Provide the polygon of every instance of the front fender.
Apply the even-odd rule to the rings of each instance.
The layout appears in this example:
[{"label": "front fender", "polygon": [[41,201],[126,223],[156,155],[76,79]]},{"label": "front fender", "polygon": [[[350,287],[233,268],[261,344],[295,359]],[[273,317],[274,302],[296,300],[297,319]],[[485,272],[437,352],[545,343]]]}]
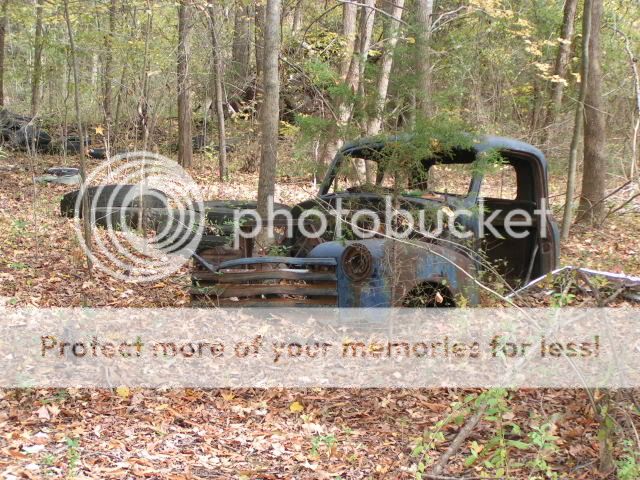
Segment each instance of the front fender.
[{"label": "front fender", "polygon": [[[338,296],[338,307],[360,307],[364,308],[401,306],[404,299],[416,287],[427,283],[441,285],[447,288],[453,298],[463,296],[469,305],[475,305],[479,302],[477,286],[474,281],[476,274],[474,263],[468,256],[455,249],[436,243],[387,239],[373,239],[354,242],[329,242],[319,245],[310,253],[309,257],[334,257],[337,262]],[[347,247],[355,243],[363,245],[371,252],[373,267],[369,276],[361,280],[354,280],[347,274],[342,258]]]}]

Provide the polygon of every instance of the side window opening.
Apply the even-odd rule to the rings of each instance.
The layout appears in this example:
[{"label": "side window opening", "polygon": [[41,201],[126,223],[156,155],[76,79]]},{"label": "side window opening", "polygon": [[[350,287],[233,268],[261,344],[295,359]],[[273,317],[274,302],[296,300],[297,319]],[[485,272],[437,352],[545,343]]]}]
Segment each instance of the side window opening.
[{"label": "side window opening", "polygon": [[480,197],[487,199],[518,200],[518,183],[517,172],[513,165],[509,163],[505,163],[484,174],[480,190]]},{"label": "side window opening", "polygon": [[[528,158],[506,154],[504,163],[496,166],[483,174],[479,195],[486,212],[498,212],[492,224],[502,238],[493,236],[488,230],[482,241],[482,247],[488,260],[496,269],[502,275],[510,281],[526,278],[535,261],[538,227],[536,217],[533,213],[535,209],[535,181]],[[521,210],[529,214],[532,221],[531,226],[513,226],[511,230],[527,235],[520,237],[512,237],[506,230],[504,223],[509,214]]]},{"label": "side window opening", "polygon": [[469,193],[473,173],[468,164],[454,163],[436,163],[429,168],[426,184],[428,192],[466,197]]}]

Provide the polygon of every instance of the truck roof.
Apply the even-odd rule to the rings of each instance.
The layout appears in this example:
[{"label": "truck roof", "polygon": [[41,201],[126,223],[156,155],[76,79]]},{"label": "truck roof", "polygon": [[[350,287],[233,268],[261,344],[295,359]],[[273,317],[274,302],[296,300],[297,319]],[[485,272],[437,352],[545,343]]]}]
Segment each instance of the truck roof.
[{"label": "truck roof", "polygon": [[[381,150],[387,144],[391,142],[410,142],[413,136],[405,133],[404,135],[390,136],[365,137],[351,141],[345,144],[334,158],[329,167],[326,175],[320,186],[320,195],[326,193],[344,156],[363,154],[367,150]],[[526,155],[525,159],[530,159],[543,173],[546,179],[547,171],[547,161],[542,151],[532,145],[522,141],[506,137],[487,135],[478,136],[474,143],[473,150],[477,153],[493,150],[521,152]]]},{"label": "truck roof", "polygon": [[[489,135],[478,136],[478,141],[474,143],[474,149],[479,152],[495,149],[502,150],[509,150],[518,151],[529,154],[533,157],[546,169],[547,163],[546,159],[542,151],[530,144],[513,138]],[[340,151],[342,154],[349,154],[355,151],[363,148],[374,149],[381,149],[386,143],[411,140],[412,135],[397,135],[399,136],[377,137],[365,137],[351,141],[345,144]]]}]

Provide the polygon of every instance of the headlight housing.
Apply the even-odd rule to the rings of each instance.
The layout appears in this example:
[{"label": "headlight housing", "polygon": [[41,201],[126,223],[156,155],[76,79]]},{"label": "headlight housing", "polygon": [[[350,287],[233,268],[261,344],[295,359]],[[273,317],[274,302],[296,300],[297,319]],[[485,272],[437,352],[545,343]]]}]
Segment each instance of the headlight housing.
[{"label": "headlight housing", "polygon": [[353,243],[346,248],[343,253],[341,259],[342,268],[348,278],[354,281],[362,281],[371,276],[373,272],[374,262],[372,254],[365,245],[358,243]]}]

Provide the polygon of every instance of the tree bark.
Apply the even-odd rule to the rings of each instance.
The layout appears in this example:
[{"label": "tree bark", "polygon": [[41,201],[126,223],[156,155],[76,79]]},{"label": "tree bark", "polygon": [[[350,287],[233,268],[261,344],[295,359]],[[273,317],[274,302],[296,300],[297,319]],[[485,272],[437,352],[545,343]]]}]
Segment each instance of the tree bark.
[{"label": "tree bark", "polygon": [[603,219],[605,212],[604,200],[606,184],[606,159],[605,154],[606,134],[605,115],[602,97],[602,76],[600,59],[601,53],[600,33],[603,9],[603,0],[592,0],[591,19],[591,32],[589,40],[589,68],[587,82],[588,86],[585,98],[584,157],[584,161],[581,198],[578,214],[578,221],[595,224]]},{"label": "tree bark", "polygon": [[349,3],[344,3],[343,6],[342,29],[342,35],[346,41],[344,56],[340,65],[340,76],[342,80],[345,80],[349,72],[350,67],[355,50],[356,38],[357,5]]},{"label": "tree bark", "polygon": [[[280,46],[280,28],[281,0],[267,0],[264,42],[264,98],[261,110],[261,158],[259,179],[257,211],[265,222],[267,218],[268,200],[273,197],[275,190],[275,179],[277,163],[278,132],[279,122],[279,75],[278,62]],[[268,240],[263,229],[260,239],[263,245]]]},{"label": "tree bark", "polygon": [[[153,9],[152,11],[150,0],[147,0],[147,20],[145,28],[145,38],[143,58],[143,67],[142,71],[140,95],[138,100],[136,124],[136,129],[138,134],[142,131],[145,146],[146,145],[149,133],[149,120],[148,116],[149,112],[148,89],[149,79],[149,43],[153,28]],[[126,65],[122,73],[122,78],[125,79]],[[120,106],[121,95],[119,98],[118,107]]]},{"label": "tree bark", "polygon": [[228,169],[226,151],[226,134],[224,113],[223,106],[223,96],[222,79],[223,71],[217,29],[215,11],[213,5],[209,4],[208,9],[209,17],[210,21],[209,25],[212,44],[212,56],[213,66],[212,71],[218,127],[219,167],[219,175],[220,181],[226,181],[228,174]]},{"label": "tree bark", "polygon": [[[375,0],[365,0],[360,9],[360,19],[358,32],[354,41],[354,48],[348,56],[349,62],[344,76],[340,73],[345,83],[352,92],[359,92],[361,61],[363,57],[363,47],[367,51],[364,56],[366,62],[370,41],[370,30],[367,34],[368,27],[373,26],[373,22],[369,25],[370,14],[369,10],[373,13],[372,9],[367,9],[367,7],[375,6]],[[351,117],[353,109],[353,103],[349,100],[336,98],[337,124],[332,127],[327,139],[325,139],[320,155],[321,163],[325,165],[329,164],[343,143],[339,130],[347,125]],[[349,43],[348,35],[352,27],[355,29],[357,17],[351,18],[352,14],[346,7],[353,5],[345,3],[343,14],[343,33]],[[343,63],[341,69],[345,67]]]},{"label": "tree bark", "polygon": [[93,90],[97,90],[99,69],[99,56],[97,53],[93,53],[92,57],[91,70],[91,85],[93,88]]},{"label": "tree bark", "polygon": [[37,0],[36,7],[36,22],[34,46],[34,62],[31,85],[31,116],[33,117],[37,115],[39,106],[40,90],[40,81],[42,73],[43,30],[43,8],[44,0]]},{"label": "tree bark", "polygon": [[591,33],[591,22],[592,0],[585,0],[585,6],[583,16],[582,40],[581,81],[578,100],[576,106],[573,133],[570,148],[567,185],[565,197],[565,204],[561,232],[561,238],[564,240],[568,239],[573,215],[574,197],[577,166],[577,159],[579,142],[582,134],[584,121],[584,106],[589,78],[590,63],[589,50],[589,44]]},{"label": "tree bark", "polygon": [[558,81],[552,83],[551,97],[546,116],[545,123],[545,131],[544,135],[545,141],[548,136],[548,128],[555,122],[557,114],[561,107],[564,89],[564,82],[561,80],[566,80],[568,67],[571,53],[571,43],[573,38],[575,18],[578,0],[565,0],[565,4],[560,36],[560,40],[554,66],[554,75]]},{"label": "tree bark", "polygon": [[364,0],[364,5],[362,12],[360,32],[361,32],[359,48],[358,65],[358,83],[357,88],[358,92],[364,97],[364,80],[365,70],[371,43],[371,40],[376,11],[376,0]]},{"label": "tree bark", "polygon": [[4,76],[5,42],[7,22],[7,12],[8,8],[9,0],[3,0],[2,4],[0,22],[0,107],[4,107]]},{"label": "tree bark", "polygon": [[395,0],[391,12],[392,17],[398,20],[389,20],[384,37],[388,39],[387,46],[384,51],[381,69],[378,76],[375,97],[375,102],[373,114],[370,119],[367,126],[367,134],[370,136],[376,135],[381,131],[382,122],[386,101],[390,75],[393,63],[393,58],[398,39],[398,34],[404,8],[404,0]]},{"label": "tree bark", "polygon": [[534,77],[532,81],[533,85],[533,103],[531,111],[530,128],[530,135],[533,141],[539,140],[541,137],[541,129],[540,131],[544,113],[545,96],[546,92],[543,86],[542,81],[536,73],[534,73]]},{"label": "tree bark", "polygon": [[601,389],[596,402],[596,412],[599,425],[597,436],[599,443],[599,463],[598,468],[601,478],[606,478],[615,472],[616,466],[614,455],[615,441],[618,433],[615,427],[615,421],[611,416],[611,412],[613,404],[612,392],[606,389]]},{"label": "tree bark", "polygon": [[[83,185],[86,180],[86,168],[84,148],[84,138],[81,116],[79,93],[79,78],[74,37],[69,12],[68,0],[64,0],[64,16],[67,29],[69,44],[69,49],[74,81],[74,101],[78,132],[81,148],[79,149],[80,169],[81,180]],[[85,191],[81,199],[82,209],[85,213],[82,217],[84,241],[88,251],[87,256],[87,264],[89,276],[91,276],[93,263],[91,258],[92,244],[90,220],[88,196]]]},{"label": "tree bark", "polygon": [[292,36],[296,36],[300,31],[302,27],[303,18],[304,10],[304,0],[297,0],[294,10],[292,28]]},{"label": "tree bark", "polygon": [[190,16],[188,0],[181,0],[178,10],[178,32],[177,69],[178,107],[178,160],[179,164],[186,168],[192,167],[192,136],[190,95],[188,63],[189,47],[188,43]]},{"label": "tree bark", "polygon": [[615,29],[617,33],[622,36],[625,43],[625,50],[628,56],[632,75],[635,93],[636,106],[636,110],[638,117],[635,122],[632,131],[632,152],[629,173],[629,178],[634,178],[636,171],[636,164],[639,160],[638,155],[638,139],[640,132],[640,72],[638,68],[638,61],[631,48],[631,43],[628,36],[620,30]]},{"label": "tree bark", "polygon": [[104,46],[105,50],[104,65],[104,86],[103,101],[104,121],[108,129],[110,127],[112,119],[112,105],[113,57],[113,38],[115,33],[116,23],[117,0],[111,0],[109,11],[109,31],[105,37]]},{"label": "tree bark", "polygon": [[[258,2],[255,6],[255,48],[256,70],[256,76],[258,84],[262,83],[262,75],[264,67],[264,52],[266,12],[265,6]],[[280,21],[278,18],[278,26]]]},{"label": "tree bark", "polygon": [[251,39],[251,11],[249,6],[242,6],[235,9],[234,28],[232,47],[232,69],[234,81],[238,83],[237,87],[243,87],[248,77],[250,63]]},{"label": "tree bark", "polygon": [[120,117],[120,113],[126,85],[125,84],[127,70],[127,66],[125,63],[122,67],[120,79],[120,83],[118,88],[118,92],[116,96],[116,100],[115,115],[113,120],[112,135],[114,139],[117,138],[116,131],[117,133]]},{"label": "tree bark", "polygon": [[431,72],[430,49],[431,27],[431,18],[433,11],[433,0],[416,0],[416,66],[418,79],[417,84],[416,100],[420,114],[424,117],[428,117],[432,112],[431,89]]},{"label": "tree bark", "polygon": [[[359,105],[364,106],[365,102],[365,75],[366,65],[370,48],[376,9],[376,0],[364,0],[364,5],[361,11],[361,21],[358,48],[358,57],[354,56],[352,63],[355,65],[358,71],[352,87],[359,95],[358,101]],[[360,173],[369,182],[373,182],[373,171],[370,167],[372,162],[362,161],[356,162],[356,167]],[[356,105],[349,105],[349,113],[345,120],[348,121],[352,116]],[[340,138],[339,147],[343,143]]]}]

